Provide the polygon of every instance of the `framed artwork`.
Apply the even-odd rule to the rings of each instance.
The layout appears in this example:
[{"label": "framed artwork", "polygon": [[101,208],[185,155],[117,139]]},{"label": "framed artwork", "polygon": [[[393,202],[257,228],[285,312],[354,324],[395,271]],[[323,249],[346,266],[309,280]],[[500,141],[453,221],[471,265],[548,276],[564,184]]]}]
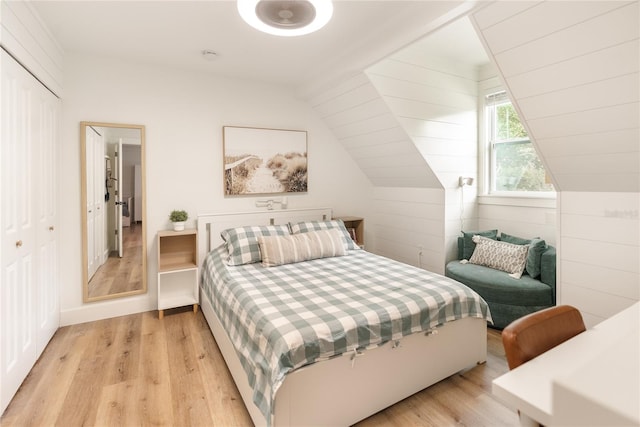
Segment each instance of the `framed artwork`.
[{"label": "framed artwork", "polygon": [[307,131],[223,126],[224,192],[225,196],[266,194],[295,193],[307,192]]}]

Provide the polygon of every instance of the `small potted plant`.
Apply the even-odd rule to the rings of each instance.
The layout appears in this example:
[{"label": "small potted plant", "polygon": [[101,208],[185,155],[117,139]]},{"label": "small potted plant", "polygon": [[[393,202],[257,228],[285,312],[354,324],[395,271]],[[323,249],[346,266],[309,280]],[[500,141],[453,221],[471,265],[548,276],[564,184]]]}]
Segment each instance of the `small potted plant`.
[{"label": "small potted plant", "polygon": [[188,218],[188,213],[184,210],[173,210],[169,216],[170,221],[173,223],[173,227],[174,231],[182,231],[185,227],[185,223]]}]

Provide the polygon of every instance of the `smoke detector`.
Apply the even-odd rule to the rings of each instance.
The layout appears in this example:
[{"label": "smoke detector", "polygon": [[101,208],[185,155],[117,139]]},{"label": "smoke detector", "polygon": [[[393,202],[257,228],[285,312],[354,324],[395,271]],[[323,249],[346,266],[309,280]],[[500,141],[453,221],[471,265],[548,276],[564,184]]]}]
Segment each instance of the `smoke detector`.
[{"label": "smoke detector", "polygon": [[282,36],[297,36],[311,33],[318,30],[328,23],[333,13],[333,6],[331,0],[237,0],[238,11],[243,19],[251,26],[266,33]]}]

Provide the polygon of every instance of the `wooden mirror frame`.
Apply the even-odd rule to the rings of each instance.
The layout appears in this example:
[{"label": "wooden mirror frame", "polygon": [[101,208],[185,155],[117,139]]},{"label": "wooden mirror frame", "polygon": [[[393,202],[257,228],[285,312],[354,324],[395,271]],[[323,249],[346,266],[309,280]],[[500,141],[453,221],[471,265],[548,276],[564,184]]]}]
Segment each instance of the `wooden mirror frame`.
[{"label": "wooden mirror frame", "polygon": [[[83,302],[93,302],[136,295],[142,294],[146,293],[148,288],[147,281],[147,245],[146,214],[146,181],[145,126],[142,125],[84,121],[80,123],[81,157],[81,217],[82,239],[82,280]],[[87,172],[86,157],[87,153],[86,140],[86,131],[88,127],[99,127],[129,129],[138,129],[140,132],[141,152],[141,180],[142,208],[142,267],[141,265],[142,283],[141,288],[129,291],[90,297],[89,292],[88,251],[87,208]]]}]

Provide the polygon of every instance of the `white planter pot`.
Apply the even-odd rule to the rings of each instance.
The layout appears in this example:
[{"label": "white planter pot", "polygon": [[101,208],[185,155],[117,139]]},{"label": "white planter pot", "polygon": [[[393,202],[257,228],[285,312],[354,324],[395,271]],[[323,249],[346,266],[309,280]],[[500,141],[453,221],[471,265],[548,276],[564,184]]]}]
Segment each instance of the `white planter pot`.
[{"label": "white planter pot", "polygon": [[183,231],[185,228],[185,221],[180,221],[182,222],[173,222],[173,227],[174,231]]}]

